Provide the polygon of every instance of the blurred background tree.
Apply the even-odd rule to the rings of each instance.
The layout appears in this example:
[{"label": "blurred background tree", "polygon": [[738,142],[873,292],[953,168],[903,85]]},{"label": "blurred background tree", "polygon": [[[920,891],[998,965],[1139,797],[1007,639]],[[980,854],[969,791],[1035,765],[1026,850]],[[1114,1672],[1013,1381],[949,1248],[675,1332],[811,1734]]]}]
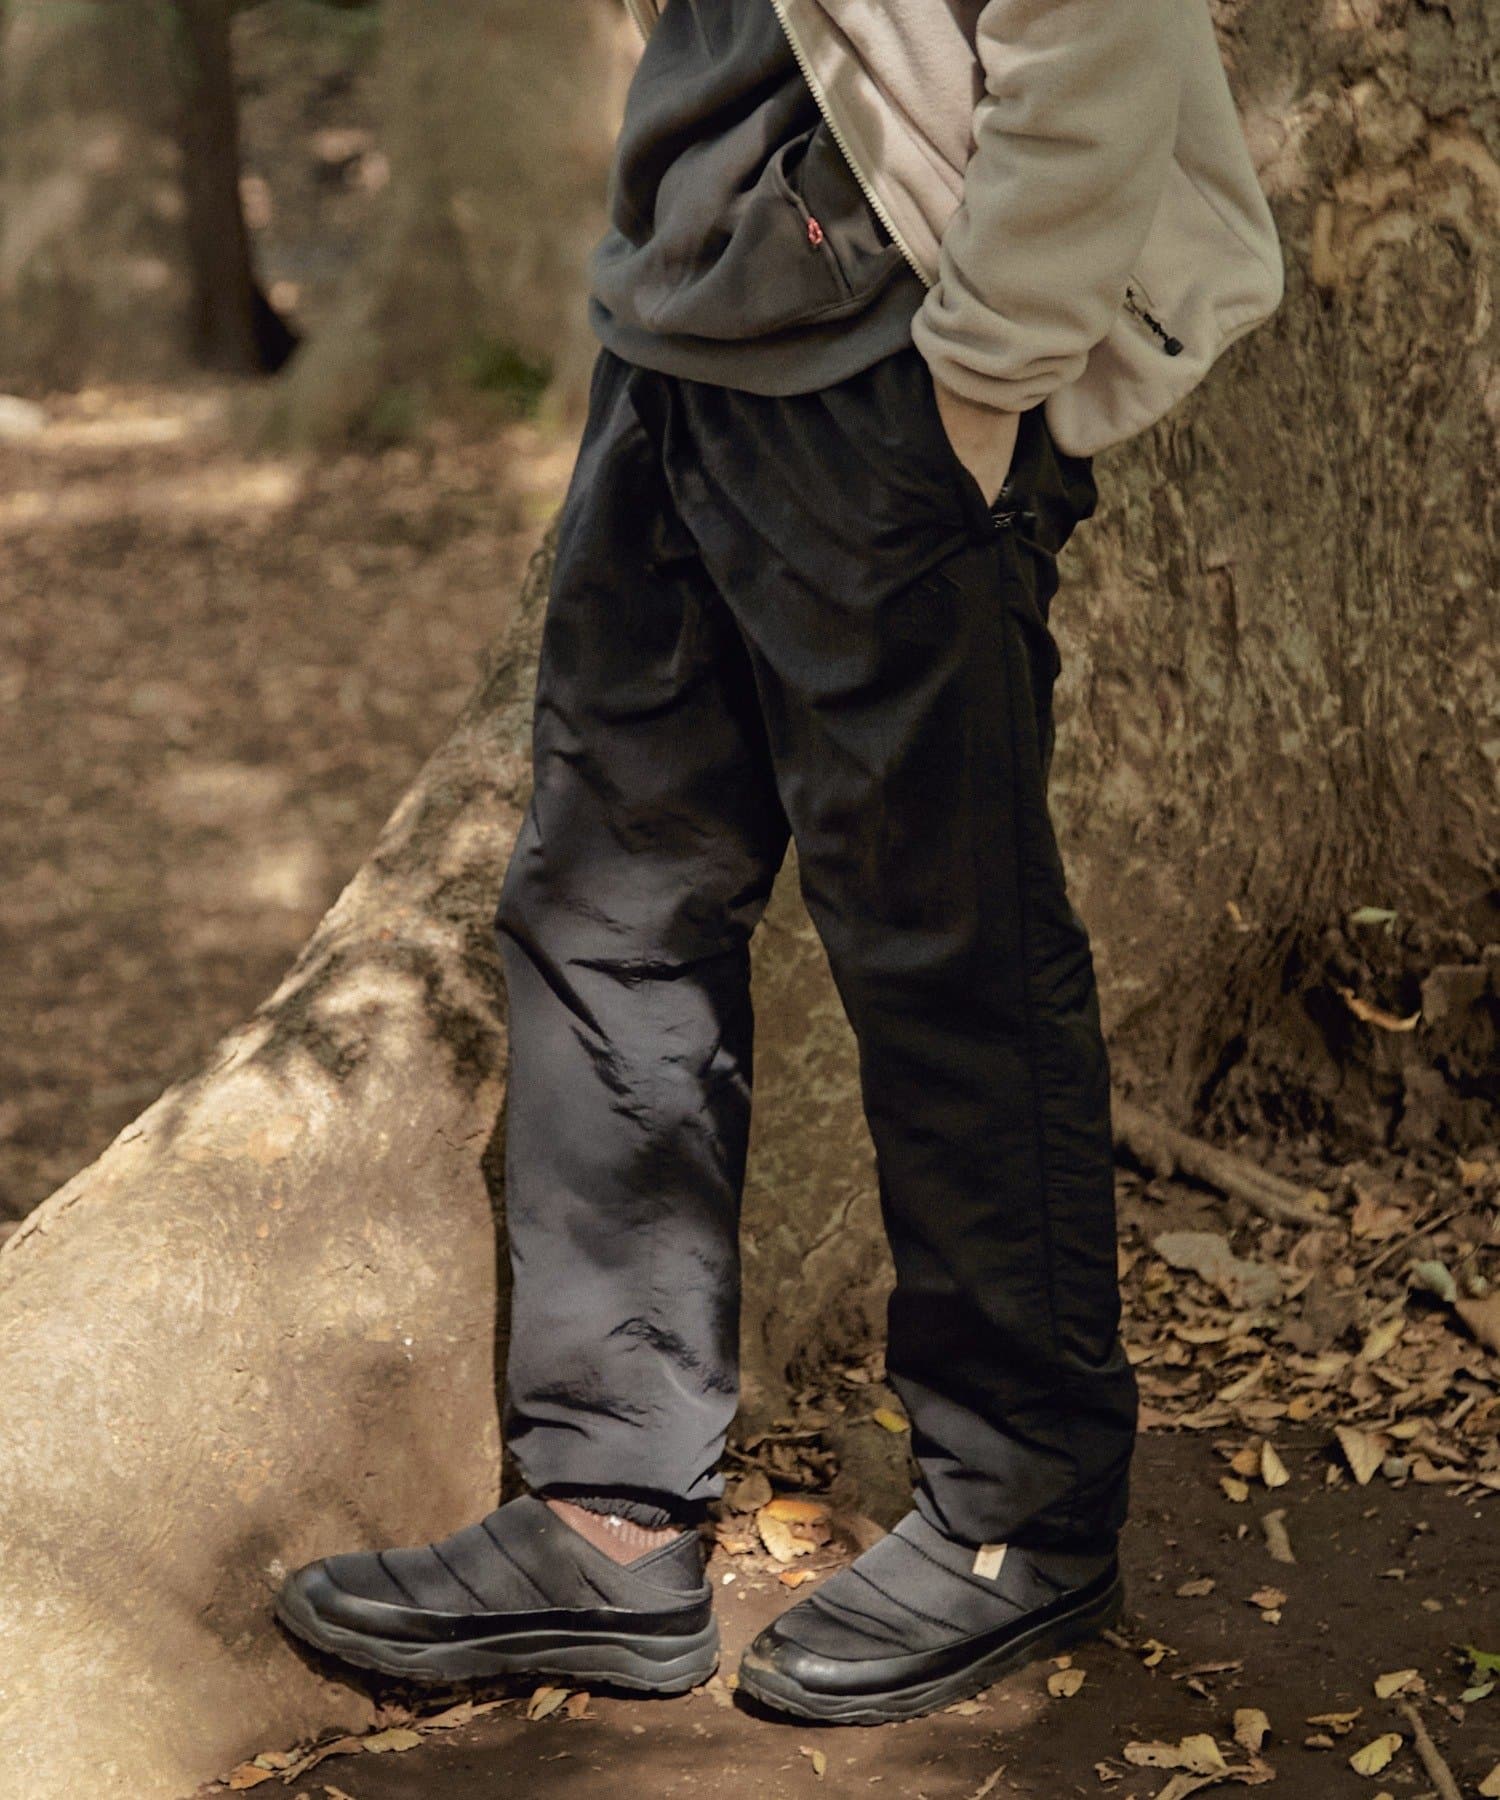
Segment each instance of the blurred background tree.
[{"label": "blurred background tree", "polygon": [[155,0],[124,0],[108,5],[7,0],[0,17],[0,377],[7,385],[38,389],[115,375],[180,372],[191,355],[188,327],[194,283],[183,226],[181,69],[174,53],[175,13]]},{"label": "blurred background tree", "polygon": [[[543,7],[523,0],[449,0],[438,17],[419,0],[303,0],[299,10],[378,14],[379,49],[373,99],[389,181],[324,327],[305,348],[278,397],[276,428],[299,441],[407,429],[456,394],[512,385],[525,394],[555,381],[559,398],[575,403],[587,371],[586,329],[576,302],[594,236],[619,99],[631,64],[631,34],[614,0],[573,0]],[[0,26],[0,168],[0,383],[24,390],[205,368],[240,374],[273,373],[286,363],[296,339],[255,278],[242,199],[239,115],[231,41],[237,9],[230,0],[8,0]]]}]

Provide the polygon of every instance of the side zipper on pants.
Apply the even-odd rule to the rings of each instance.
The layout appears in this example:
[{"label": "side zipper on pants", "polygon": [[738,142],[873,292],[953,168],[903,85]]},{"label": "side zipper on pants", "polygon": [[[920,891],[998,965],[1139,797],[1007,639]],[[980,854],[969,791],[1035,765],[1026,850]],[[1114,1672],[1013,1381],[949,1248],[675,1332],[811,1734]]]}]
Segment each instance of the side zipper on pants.
[{"label": "side zipper on pants", "polygon": [[1021,502],[1009,488],[1008,481],[1003,484],[995,503],[988,508],[991,524],[996,532],[1027,522],[1035,522],[1035,510]]}]

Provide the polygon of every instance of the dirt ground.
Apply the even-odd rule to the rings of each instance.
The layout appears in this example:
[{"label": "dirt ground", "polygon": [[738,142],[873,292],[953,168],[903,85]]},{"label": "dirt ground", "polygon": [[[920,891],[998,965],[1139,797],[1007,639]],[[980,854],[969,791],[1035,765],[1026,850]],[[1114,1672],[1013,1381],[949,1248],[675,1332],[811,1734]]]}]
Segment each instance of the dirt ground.
[{"label": "dirt ground", "polygon": [[[1071,1698],[1047,1692],[1054,1664],[1035,1665],[960,1707],[913,1722],[869,1728],[814,1727],[757,1713],[728,1686],[740,1652],[759,1628],[795,1598],[770,1574],[736,1574],[736,1561],[717,1549],[711,1563],[725,1645],[719,1673],[706,1687],[676,1700],[643,1700],[595,1692],[577,1717],[563,1704],[542,1719],[527,1718],[534,1683],[471,1722],[429,1734],[410,1752],[332,1756],[311,1771],[259,1789],[324,1800],[504,1800],[527,1795],[562,1800],[619,1791],[688,1797],[729,1794],[755,1800],[884,1794],[907,1800],[1058,1800],[1077,1794],[1147,1800],[1162,1793],[1172,1775],[1127,1761],[1126,1746],[1213,1735],[1230,1766],[1249,1766],[1232,1737],[1235,1710],[1258,1708],[1269,1718],[1261,1779],[1276,1800],[1320,1800],[1385,1792],[1400,1800],[1435,1791],[1411,1747],[1407,1720],[1371,1691],[1378,1676],[1412,1668],[1422,1716],[1467,1798],[1500,1759],[1500,1706],[1457,1703],[1468,1676],[1454,1646],[1496,1636],[1500,1618],[1500,1545],[1483,1502],[1422,1492],[1327,1487],[1319,1449],[1286,1447],[1292,1480],[1278,1496],[1298,1561],[1290,1566],[1271,1560],[1255,1518],[1223,1496],[1208,1448],[1187,1436],[1151,1435],[1141,1441],[1125,1554],[1129,1610],[1115,1641],[1090,1644],[1073,1655],[1084,1684]],[[1355,1774],[1348,1758],[1390,1730],[1407,1739],[1378,1779]],[[1252,1598],[1270,1586],[1286,1594],[1275,1621]],[[1323,1714],[1357,1714],[1330,1727],[1308,1722]]]},{"label": "dirt ground", "polygon": [[0,443],[0,1225],[18,1219],[85,1162],[267,992],[358,863],[422,759],[437,745],[474,680],[483,648],[502,627],[520,570],[565,482],[571,451],[522,426],[323,462],[248,459],[234,448],[219,390],[181,393],[95,393],[47,402],[45,430]]}]

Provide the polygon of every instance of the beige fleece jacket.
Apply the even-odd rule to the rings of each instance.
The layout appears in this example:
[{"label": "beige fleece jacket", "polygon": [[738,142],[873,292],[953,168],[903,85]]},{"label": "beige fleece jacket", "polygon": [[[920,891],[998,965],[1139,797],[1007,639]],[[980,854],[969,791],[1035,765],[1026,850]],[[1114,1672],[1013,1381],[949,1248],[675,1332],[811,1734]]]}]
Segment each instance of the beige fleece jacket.
[{"label": "beige fleece jacket", "polygon": [[[912,328],[915,341],[939,381],[970,400],[1015,412],[1042,403],[1058,443],[1073,454],[1092,453],[1151,424],[1195,386],[1225,347],[1273,313],[1284,291],[1280,244],[1236,115],[1206,0],[771,0],[836,138],[878,213],[930,289]],[[644,32],[650,32],[662,0],[625,0]]]}]

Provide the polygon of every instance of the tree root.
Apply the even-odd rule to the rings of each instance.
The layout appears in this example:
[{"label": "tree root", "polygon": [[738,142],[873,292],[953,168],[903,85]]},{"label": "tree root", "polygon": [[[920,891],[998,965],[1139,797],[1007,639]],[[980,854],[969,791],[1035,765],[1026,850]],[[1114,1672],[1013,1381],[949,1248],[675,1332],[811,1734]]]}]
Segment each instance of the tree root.
[{"label": "tree root", "polygon": [[1429,1778],[1436,1788],[1442,1800],[1463,1800],[1454,1775],[1431,1737],[1414,1705],[1404,1700],[1398,1703],[1397,1709],[1412,1731],[1416,1750]]},{"label": "tree root", "polygon": [[1317,1190],[1297,1186],[1240,1156],[1208,1144],[1164,1123],[1134,1103],[1116,1098],[1112,1107],[1115,1144],[1157,1175],[1185,1174],[1208,1184],[1229,1197],[1238,1199],[1266,1218],[1277,1223],[1319,1228],[1330,1225],[1324,1198]]}]

